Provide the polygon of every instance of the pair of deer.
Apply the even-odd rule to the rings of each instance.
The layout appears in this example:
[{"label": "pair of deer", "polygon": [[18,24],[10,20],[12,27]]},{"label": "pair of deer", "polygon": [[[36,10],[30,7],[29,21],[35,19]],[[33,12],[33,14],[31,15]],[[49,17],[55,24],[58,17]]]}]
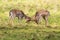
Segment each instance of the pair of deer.
[{"label": "pair of deer", "polygon": [[[32,18],[24,14],[25,13],[21,10],[16,9],[12,9],[12,11],[11,9],[9,13],[10,19],[14,19],[16,16],[18,19],[22,19],[25,18],[26,20],[26,22],[28,22],[32,21]],[[33,21],[36,21],[34,22],[38,24],[39,22],[40,19],[41,21],[41,17],[45,20],[45,24],[47,27],[48,23],[48,16],[50,15],[49,11],[43,9],[38,11],[37,11],[33,18],[34,18]]]}]

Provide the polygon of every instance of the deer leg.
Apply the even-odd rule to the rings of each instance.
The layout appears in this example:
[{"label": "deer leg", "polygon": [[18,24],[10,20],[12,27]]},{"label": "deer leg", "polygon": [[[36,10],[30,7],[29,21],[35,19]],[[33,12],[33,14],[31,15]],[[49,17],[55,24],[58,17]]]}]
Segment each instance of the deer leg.
[{"label": "deer leg", "polygon": [[35,21],[38,25],[39,21],[39,16],[36,16],[35,19]]},{"label": "deer leg", "polygon": [[44,16],[43,18],[45,21],[45,26],[48,26],[48,16]]},{"label": "deer leg", "polygon": [[9,24],[14,25],[13,21],[15,17],[16,16],[10,16],[9,20]]},{"label": "deer leg", "polygon": [[18,18],[18,23],[20,23],[21,17],[21,16],[16,17]]},{"label": "deer leg", "polygon": [[15,16],[11,11],[10,13],[9,17],[10,15],[9,21],[13,26],[13,21],[15,17]]},{"label": "deer leg", "polygon": [[16,14],[18,15],[17,16],[18,20],[21,19],[21,15]]}]

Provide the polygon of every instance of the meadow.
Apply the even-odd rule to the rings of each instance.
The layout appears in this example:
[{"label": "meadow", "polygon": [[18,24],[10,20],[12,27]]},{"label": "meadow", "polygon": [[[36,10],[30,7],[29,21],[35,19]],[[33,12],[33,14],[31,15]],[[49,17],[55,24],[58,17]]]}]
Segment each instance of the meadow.
[{"label": "meadow", "polygon": [[[60,0],[0,0],[0,40],[60,40]],[[12,9],[18,9],[23,11],[24,13],[30,17],[33,17],[35,14],[37,10],[44,9],[48,10],[50,13],[50,15],[48,19],[49,25],[49,27],[46,27],[45,25],[45,21],[42,19],[41,23],[37,24],[33,21],[32,21],[28,23],[24,23],[27,21],[25,19],[21,20],[18,22],[18,20],[16,17],[13,24],[15,25],[11,25],[11,23],[9,23],[9,11]]]}]

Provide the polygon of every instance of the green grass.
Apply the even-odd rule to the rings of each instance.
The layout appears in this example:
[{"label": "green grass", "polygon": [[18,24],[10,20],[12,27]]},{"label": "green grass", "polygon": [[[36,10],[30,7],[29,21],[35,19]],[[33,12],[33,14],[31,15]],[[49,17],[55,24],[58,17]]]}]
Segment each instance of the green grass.
[{"label": "green grass", "polygon": [[[42,24],[38,24],[38,25],[33,22],[33,21],[29,23],[25,23],[25,22],[24,18],[22,21],[21,19],[19,23],[17,18],[15,19],[13,24],[15,25],[13,25],[9,24],[9,18],[7,17],[2,17],[0,23],[0,40],[60,40],[60,24],[59,26],[60,22],[57,22],[60,20],[59,17],[59,16],[54,17],[56,16],[50,16],[48,22],[49,20],[49,23],[50,27],[45,27],[44,20],[40,23]],[[52,18],[53,18],[53,19],[52,20]],[[57,19],[57,20],[56,21],[56,19]]]},{"label": "green grass", "polygon": [[[0,0],[0,40],[60,40],[60,0],[56,1],[57,0],[51,0],[47,1],[47,0],[46,1],[42,0],[30,0],[32,1],[28,0],[10,0],[6,1]],[[36,14],[34,13],[38,10],[43,9],[47,9],[50,13],[50,15],[48,19],[49,25],[51,27],[46,27],[45,25],[45,21],[42,19],[41,23],[37,24],[33,21],[32,21],[28,23],[24,23],[27,21],[25,19],[21,20],[18,22],[18,19],[16,18],[13,23],[13,26],[10,22],[9,24],[9,11],[12,9],[17,9],[21,10],[27,15],[31,17]],[[54,2],[53,3],[53,1],[54,1]]]},{"label": "green grass", "polygon": [[5,27],[4,29],[4,27],[0,29],[0,40],[34,40],[32,39],[37,40],[60,40],[60,33],[59,29],[45,28],[47,29],[43,28],[38,28],[40,27],[36,28],[31,27],[33,28],[28,27],[30,28],[24,28],[28,26],[26,26],[23,28],[16,27],[12,28],[9,28]]}]

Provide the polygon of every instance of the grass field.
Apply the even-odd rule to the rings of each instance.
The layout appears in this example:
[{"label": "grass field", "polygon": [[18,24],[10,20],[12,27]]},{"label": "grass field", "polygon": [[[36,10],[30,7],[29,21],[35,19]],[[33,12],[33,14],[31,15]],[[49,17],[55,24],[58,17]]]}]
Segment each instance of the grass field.
[{"label": "grass field", "polygon": [[[42,0],[0,0],[0,40],[60,40],[60,0],[44,0],[46,1]],[[12,9],[16,9],[23,10],[23,12],[27,15],[31,17],[36,14],[34,13],[38,10],[43,9],[47,9],[50,13],[49,20],[48,18],[49,26],[51,27],[45,27],[45,21],[42,19],[41,23],[37,24],[36,23],[32,21],[28,23],[24,23],[27,21],[25,19],[21,20],[20,19],[19,23],[17,18],[15,19],[13,24],[15,25],[11,25],[9,22],[9,11]],[[54,2],[53,3],[53,1],[54,1]]]}]

